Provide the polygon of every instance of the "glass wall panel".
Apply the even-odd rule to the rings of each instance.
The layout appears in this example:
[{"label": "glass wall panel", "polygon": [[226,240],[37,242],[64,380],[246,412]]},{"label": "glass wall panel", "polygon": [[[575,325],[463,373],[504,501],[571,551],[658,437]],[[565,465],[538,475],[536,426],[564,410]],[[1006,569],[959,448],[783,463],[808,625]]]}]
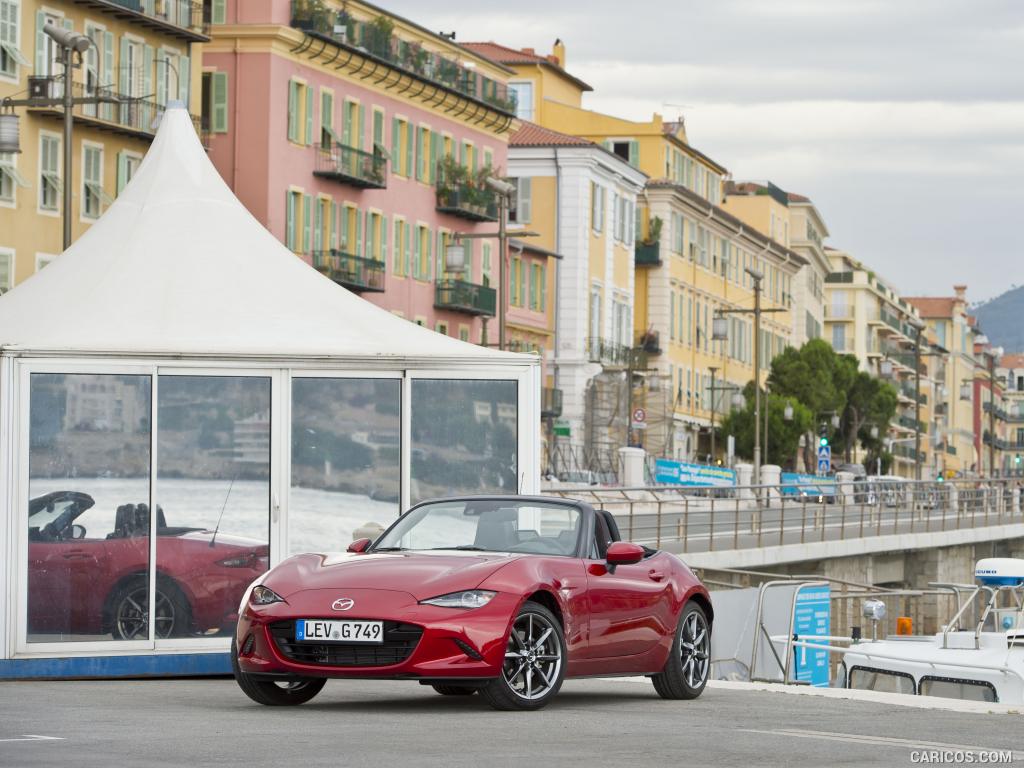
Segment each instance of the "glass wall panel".
[{"label": "glass wall panel", "polygon": [[416,379],[412,383],[411,501],[415,503],[423,499],[449,495],[487,493],[516,493],[518,486],[517,425],[517,381]]},{"label": "glass wall panel", "polygon": [[245,588],[268,567],[270,494],[271,379],[267,377],[198,376],[163,376],[159,377],[157,437],[157,512],[158,516],[156,622],[158,637],[185,637],[228,633],[237,620],[237,608]]},{"label": "glass wall panel", "polygon": [[149,508],[151,381],[148,375],[32,374],[30,382],[30,435],[28,509],[27,638],[29,642],[83,641],[148,638]]},{"label": "glass wall panel", "polygon": [[386,527],[397,517],[400,509],[400,413],[401,383],[398,379],[294,378],[292,384],[292,423],[291,492],[289,508],[288,533],[290,553],[343,549],[353,540],[355,531],[372,536],[366,524],[373,523]]}]

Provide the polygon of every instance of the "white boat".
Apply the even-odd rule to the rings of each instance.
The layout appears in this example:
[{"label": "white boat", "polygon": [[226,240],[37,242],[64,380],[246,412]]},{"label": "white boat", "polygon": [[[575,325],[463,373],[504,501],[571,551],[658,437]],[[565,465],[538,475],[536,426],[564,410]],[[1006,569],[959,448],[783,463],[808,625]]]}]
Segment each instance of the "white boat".
[{"label": "white boat", "polygon": [[[1024,705],[1024,559],[991,558],[978,561],[975,571],[977,585],[935,584],[931,586],[950,590],[956,595],[958,610],[941,631],[932,636],[891,635],[882,640],[832,637],[802,640],[797,637],[771,639],[790,646],[826,650],[844,655],[836,685],[848,688]],[[884,604],[870,600],[865,603],[864,618],[876,621],[884,617]],[[832,645],[837,642],[850,642],[848,648]]]}]

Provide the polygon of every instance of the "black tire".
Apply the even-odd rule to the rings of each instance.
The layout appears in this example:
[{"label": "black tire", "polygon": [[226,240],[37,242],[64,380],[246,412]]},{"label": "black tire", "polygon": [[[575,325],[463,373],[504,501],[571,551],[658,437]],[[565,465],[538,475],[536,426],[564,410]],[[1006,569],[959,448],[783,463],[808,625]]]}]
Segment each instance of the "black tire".
[{"label": "black tire", "polygon": [[653,675],[651,679],[658,694],[664,699],[683,700],[695,699],[700,696],[706,685],[710,670],[711,656],[711,627],[704,611],[697,602],[690,601],[684,606],[678,623],[669,657],[662,672]]},{"label": "black tire", "polygon": [[[536,710],[546,706],[559,690],[564,678],[567,660],[567,653],[562,625],[552,612],[540,604],[528,601],[521,608],[513,622],[506,644],[506,657],[502,669],[502,674],[480,689],[481,696],[494,708],[500,710]],[[534,674],[538,680],[539,691],[535,691],[533,684]]]},{"label": "black tire", "polygon": [[477,689],[473,687],[445,684],[433,684],[431,687],[439,694],[446,696],[470,696],[476,693]]},{"label": "black tire", "polygon": [[[124,581],[111,595],[108,602],[110,628],[113,638],[119,640],[131,640],[148,639],[149,627],[148,595],[149,589],[148,576],[141,575]],[[190,635],[191,611],[188,602],[181,590],[170,579],[161,576],[157,578],[156,595],[155,638],[160,639],[184,637]]]},{"label": "black tire", "polygon": [[326,683],[326,678],[307,678],[299,681],[279,682],[257,678],[242,671],[238,663],[237,641],[233,637],[231,648],[231,659],[235,680],[243,692],[253,701],[266,706],[291,706],[306,703],[318,694]]}]

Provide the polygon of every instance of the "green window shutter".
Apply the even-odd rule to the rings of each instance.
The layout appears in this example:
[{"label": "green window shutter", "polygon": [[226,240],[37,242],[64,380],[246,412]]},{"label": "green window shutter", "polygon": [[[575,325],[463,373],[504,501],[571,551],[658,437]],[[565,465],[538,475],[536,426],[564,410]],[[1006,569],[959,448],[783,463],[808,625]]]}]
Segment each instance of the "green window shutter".
[{"label": "green window shutter", "polygon": [[540,311],[546,311],[546,296],[547,284],[546,265],[541,265],[539,268],[540,273],[539,277],[540,289],[540,294],[539,307]]},{"label": "green window shutter", "polygon": [[414,157],[413,153],[414,147],[414,126],[409,122],[406,127],[405,165],[405,175],[411,177],[413,173],[413,163]]},{"label": "green window shutter", "polygon": [[[101,85],[112,88],[115,86],[114,77],[114,35],[110,32],[104,32],[103,37],[103,56],[101,80]],[[109,120],[113,119],[113,104],[103,104],[100,108],[103,119]]]},{"label": "green window shutter", "polygon": [[417,181],[425,181],[425,162],[426,158],[424,150],[425,128],[419,125],[416,129],[416,168],[415,175]]},{"label": "green window shutter", "polygon": [[226,24],[226,0],[212,0],[212,9],[211,20],[213,24]]},{"label": "green window shutter", "polygon": [[364,252],[363,245],[363,217],[357,208],[355,217],[356,223],[355,241],[353,254],[357,256],[363,256]]},{"label": "green window shutter", "polygon": [[217,133],[226,133],[228,129],[228,76],[226,72],[213,72],[212,77],[212,118],[211,123],[213,131]]},{"label": "green window shutter", "polygon": [[352,102],[345,100],[343,108],[342,143],[346,146],[354,146],[352,134],[353,130],[352,121]]},{"label": "green window shutter", "polygon": [[393,273],[398,274],[403,274],[402,266],[403,254],[403,249],[400,247],[402,239],[401,235],[404,230],[404,224],[399,220],[395,220],[394,225],[394,231],[393,246],[394,250],[393,257]]},{"label": "green window shutter", "polygon": [[291,250],[295,251],[295,214],[294,205],[295,195],[290,191],[286,191],[286,219],[285,242],[286,246]]},{"label": "green window shutter", "polygon": [[446,272],[444,245],[444,236],[442,232],[438,230],[436,241],[437,244],[435,256],[436,259],[435,274],[438,280],[442,279]]},{"label": "green window shutter", "polygon": [[35,63],[34,74],[41,75],[47,71],[46,52],[46,41],[47,37],[43,30],[46,20],[46,14],[42,11],[37,11],[36,16],[36,38]]},{"label": "green window shutter", "polygon": [[382,112],[374,110],[373,115],[373,137],[374,149],[379,145],[382,149],[385,145],[384,132],[384,116]]},{"label": "green window shutter", "polygon": [[465,166],[466,164],[466,151],[467,147],[464,141],[460,141],[459,146],[459,152],[458,159],[460,165]]},{"label": "green window shutter", "polygon": [[307,86],[305,90],[306,92],[305,139],[305,144],[308,145],[312,144],[313,134],[313,116],[314,112],[313,107],[314,106],[313,91],[311,87]]},{"label": "green window shutter", "polygon": [[341,232],[340,249],[346,253],[352,253],[349,243],[350,215],[348,207],[341,207],[341,214],[342,218],[341,227]]},{"label": "green window shutter", "polygon": [[380,233],[381,242],[380,247],[380,261],[383,265],[387,265],[388,255],[388,236],[389,232],[388,227],[388,220],[386,216],[381,216]]},{"label": "green window shutter", "polygon": [[401,172],[399,151],[400,153],[401,122],[396,118],[392,118],[392,124],[391,147],[391,154],[392,172],[399,175]]},{"label": "green window shutter", "polygon": [[421,243],[420,230],[417,226],[415,239],[413,243],[413,250],[412,273],[414,278],[418,279],[422,279],[421,270]]},{"label": "green window shutter", "polygon": [[321,90],[321,99],[320,120],[322,128],[329,128],[333,129],[333,96],[329,91]]},{"label": "green window shutter", "polygon": [[630,140],[628,144],[628,162],[635,167],[639,167],[639,143],[635,140]]},{"label": "green window shutter", "polygon": [[179,71],[180,79],[178,85],[179,92],[177,97],[188,107],[190,103],[191,83],[190,60],[189,56],[179,56]]},{"label": "green window shutter", "polygon": [[529,223],[531,221],[532,207],[532,178],[520,178],[518,185],[517,218],[517,222],[521,224]]},{"label": "green window shutter", "polygon": [[287,137],[289,141],[298,143],[298,130],[297,126],[298,114],[298,84],[294,81],[289,81],[288,108],[287,121]]},{"label": "green window shutter", "polygon": [[327,249],[331,249],[335,248],[337,244],[338,230],[337,224],[338,216],[338,207],[336,202],[332,199],[331,206],[331,213],[330,236],[329,241],[327,245]]},{"label": "green window shutter", "polygon": [[[143,94],[149,94],[153,93],[154,58],[154,47],[147,45],[143,47]],[[150,109],[144,107],[141,112],[141,127],[149,128],[155,116]]]},{"label": "green window shutter", "polygon": [[305,253],[310,251],[311,217],[311,196],[307,194],[302,196],[303,200],[303,228],[302,251]]},{"label": "green window shutter", "polygon": [[443,137],[439,134],[435,132],[431,134],[431,139],[428,180],[431,185],[435,184],[437,175],[438,158],[442,151],[441,144]]},{"label": "green window shutter", "polygon": [[313,242],[313,250],[318,251],[322,250],[322,207],[319,199],[316,199],[314,206]]},{"label": "green window shutter", "polygon": [[366,149],[365,130],[365,108],[361,103],[358,107],[357,136],[357,147],[360,149]]},{"label": "green window shutter", "polygon": [[123,151],[117,154],[116,179],[116,190],[118,196],[120,194],[127,182],[127,157]]},{"label": "green window shutter", "polygon": [[[168,67],[168,61],[166,53],[162,50],[156,51],[155,64],[158,71],[157,75],[156,90],[156,101],[158,105],[162,106],[166,105],[168,98],[166,87],[167,80],[164,69]],[[147,50],[146,56],[147,60],[150,55]],[[146,92],[149,93],[150,89],[146,88]],[[146,48],[152,50],[150,46]]]},{"label": "green window shutter", "polygon": [[538,292],[537,285],[537,269],[536,265],[530,265],[530,273],[529,304],[530,310],[535,310]]},{"label": "green window shutter", "polygon": [[407,275],[410,274],[411,268],[411,250],[412,246],[411,241],[411,237],[412,231],[411,224],[407,223],[405,224],[404,251],[404,266],[403,273]]}]

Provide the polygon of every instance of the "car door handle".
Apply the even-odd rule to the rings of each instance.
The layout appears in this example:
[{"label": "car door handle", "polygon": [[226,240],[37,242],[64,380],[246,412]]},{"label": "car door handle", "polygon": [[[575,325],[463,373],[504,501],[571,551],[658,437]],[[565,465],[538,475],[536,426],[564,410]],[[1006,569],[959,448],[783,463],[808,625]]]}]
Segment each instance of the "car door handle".
[{"label": "car door handle", "polygon": [[664,572],[655,569],[651,569],[648,574],[649,578],[654,581],[661,581],[665,576]]},{"label": "car door handle", "polygon": [[71,551],[63,554],[62,557],[67,560],[87,559],[91,556],[87,553],[82,551]]}]

